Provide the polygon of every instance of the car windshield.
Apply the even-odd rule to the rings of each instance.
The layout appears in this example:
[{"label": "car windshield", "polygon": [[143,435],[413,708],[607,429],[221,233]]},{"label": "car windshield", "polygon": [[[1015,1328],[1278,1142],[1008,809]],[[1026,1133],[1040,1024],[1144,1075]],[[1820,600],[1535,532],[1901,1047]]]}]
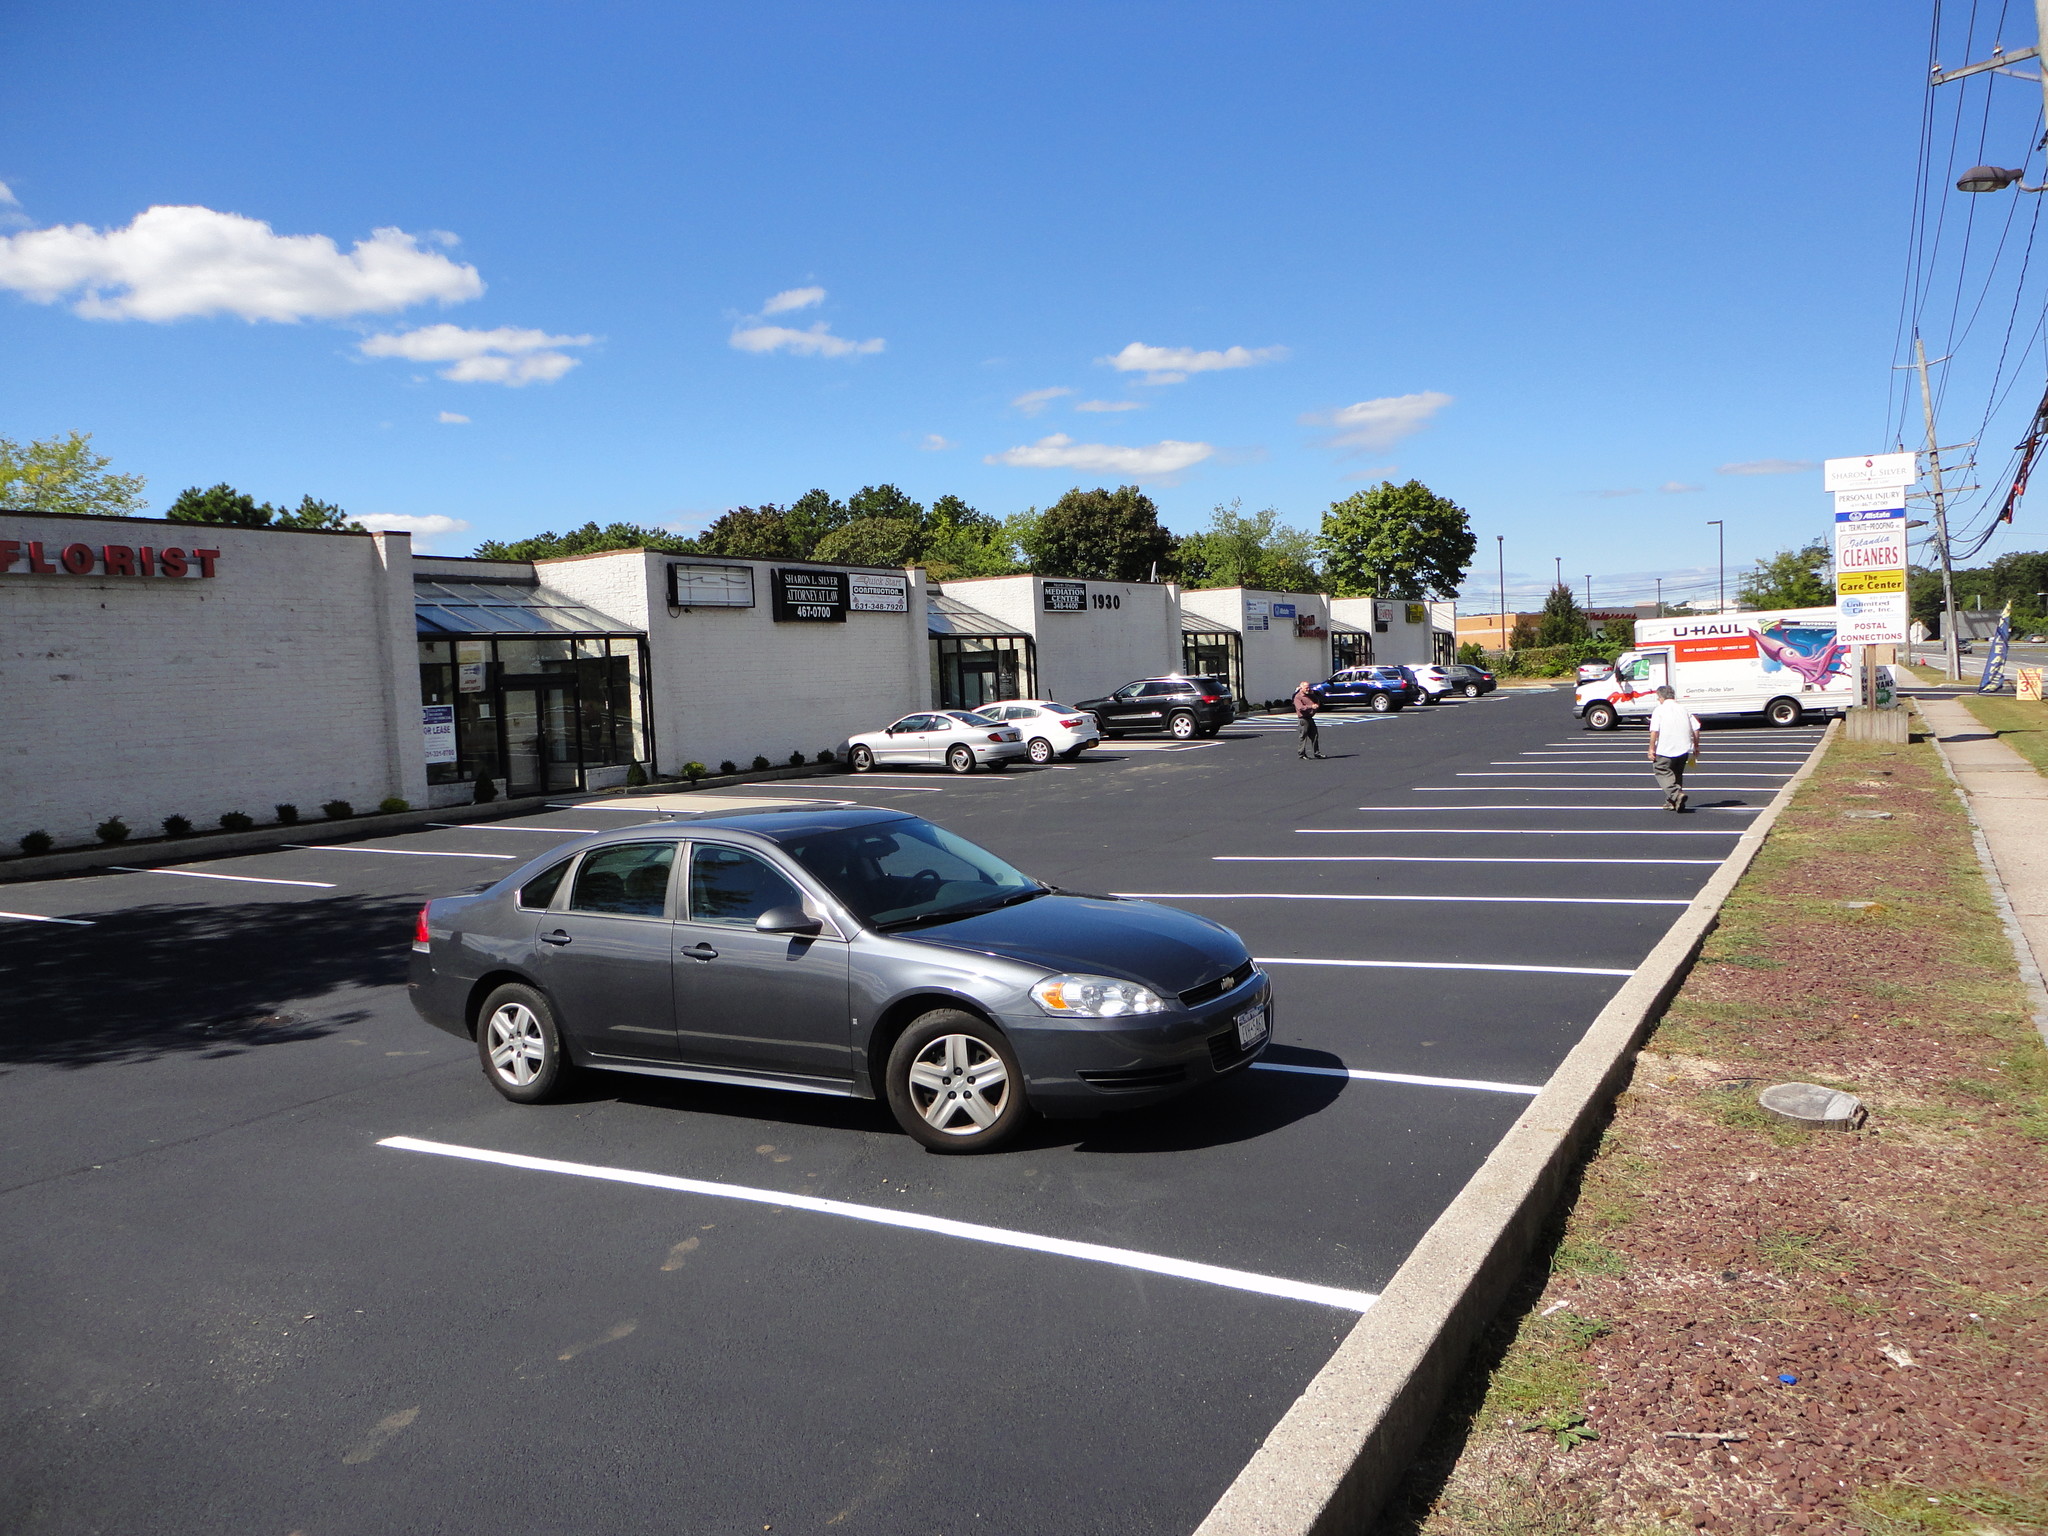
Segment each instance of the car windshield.
[{"label": "car windshield", "polygon": [[802,867],[821,882],[863,922],[879,929],[965,917],[1044,894],[1049,889],[963,838],[919,818],[793,837],[782,845]]}]

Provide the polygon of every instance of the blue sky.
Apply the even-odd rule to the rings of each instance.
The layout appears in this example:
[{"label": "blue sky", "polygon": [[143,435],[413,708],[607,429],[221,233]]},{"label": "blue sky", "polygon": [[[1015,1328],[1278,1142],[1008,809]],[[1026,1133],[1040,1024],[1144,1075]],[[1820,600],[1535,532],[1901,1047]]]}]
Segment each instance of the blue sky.
[{"label": "blue sky", "polygon": [[[12,10],[9,130],[0,153],[15,259],[0,263],[0,435],[84,429],[163,506],[185,485],[225,481],[272,501],[313,493],[357,513],[427,520],[437,550],[599,519],[696,527],[723,508],[890,480],[922,499],[951,491],[994,514],[1047,503],[1072,484],[1142,482],[1181,531],[1233,498],[1304,525],[1365,482],[1416,477],[1468,507],[1483,546],[1467,606],[1489,602],[1500,533],[1512,588],[1592,573],[1598,600],[1713,579],[1715,517],[1727,521],[1729,567],[1826,531],[1818,470],[1735,473],[1884,447],[1929,26],[1923,5],[863,4],[60,5],[38,0]],[[2004,81],[1993,147],[2016,164],[2035,88]],[[1991,549],[2033,547],[2026,521]],[[208,210],[139,224],[152,206]]]}]

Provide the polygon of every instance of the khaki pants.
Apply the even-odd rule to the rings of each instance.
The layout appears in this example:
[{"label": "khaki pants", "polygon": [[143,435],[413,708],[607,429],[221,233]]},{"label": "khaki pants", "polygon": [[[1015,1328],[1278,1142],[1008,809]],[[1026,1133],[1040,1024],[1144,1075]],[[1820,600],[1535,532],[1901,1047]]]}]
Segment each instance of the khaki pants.
[{"label": "khaki pants", "polygon": [[1320,755],[1319,731],[1314,714],[1310,712],[1299,713],[1298,747],[1299,755]]},{"label": "khaki pants", "polygon": [[1659,756],[1653,757],[1653,768],[1658,786],[1664,790],[1667,804],[1682,796],[1685,772],[1689,761],[1689,753],[1671,757]]}]

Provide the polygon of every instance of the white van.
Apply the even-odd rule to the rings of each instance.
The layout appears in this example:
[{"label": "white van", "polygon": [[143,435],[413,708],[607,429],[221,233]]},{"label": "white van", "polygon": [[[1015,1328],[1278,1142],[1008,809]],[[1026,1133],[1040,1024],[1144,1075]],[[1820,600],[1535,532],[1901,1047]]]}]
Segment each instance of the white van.
[{"label": "white van", "polygon": [[1577,685],[1574,712],[1595,730],[1613,730],[1623,719],[1646,718],[1657,703],[1656,688],[1667,683],[1692,711],[1703,718],[1761,715],[1775,725],[1792,727],[1807,718],[1838,715],[1859,701],[1859,682],[1852,648],[1838,640],[1838,609],[1830,607],[1637,621],[1635,649],[1622,653],[1612,670]]}]

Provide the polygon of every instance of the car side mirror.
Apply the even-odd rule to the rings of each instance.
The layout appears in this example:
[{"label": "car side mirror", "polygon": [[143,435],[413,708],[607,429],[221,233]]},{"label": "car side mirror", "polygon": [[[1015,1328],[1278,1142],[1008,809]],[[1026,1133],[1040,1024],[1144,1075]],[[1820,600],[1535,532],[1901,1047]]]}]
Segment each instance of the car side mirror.
[{"label": "car side mirror", "polygon": [[755,920],[756,931],[767,933],[782,933],[807,936],[819,934],[823,927],[822,921],[807,914],[802,907],[795,905],[783,905],[766,910]]}]

